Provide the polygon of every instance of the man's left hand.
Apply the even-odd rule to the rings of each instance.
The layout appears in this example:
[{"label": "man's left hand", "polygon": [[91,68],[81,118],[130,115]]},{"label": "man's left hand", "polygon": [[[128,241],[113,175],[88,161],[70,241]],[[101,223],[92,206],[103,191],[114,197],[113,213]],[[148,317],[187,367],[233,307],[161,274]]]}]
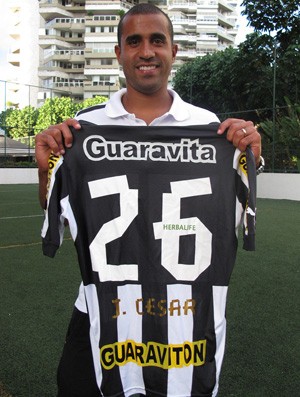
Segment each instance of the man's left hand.
[{"label": "man's left hand", "polygon": [[261,150],[261,137],[253,123],[253,122],[240,119],[229,118],[220,124],[220,126],[218,130],[218,134],[223,134],[227,129],[227,139],[236,147],[241,151],[245,151],[247,146],[250,146],[253,153],[256,161],[256,165],[258,166],[260,162]]}]

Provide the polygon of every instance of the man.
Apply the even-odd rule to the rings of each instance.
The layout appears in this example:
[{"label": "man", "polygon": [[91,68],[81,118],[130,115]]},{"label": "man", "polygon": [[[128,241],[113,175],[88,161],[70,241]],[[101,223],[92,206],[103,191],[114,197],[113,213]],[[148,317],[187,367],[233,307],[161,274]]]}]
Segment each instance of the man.
[{"label": "man", "polygon": [[[168,79],[177,51],[177,45],[173,43],[173,29],[169,18],[158,8],[149,4],[140,4],[132,8],[120,21],[118,33],[118,43],[114,50],[126,77],[127,88],[115,94],[107,104],[97,106],[78,112],[76,119],[68,119],[64,123],[50,127],[36,136],[36,158],[39,166],[40,200],[42,207],[46,207],[48,168],[48,159],[51,152],[57,155],[64,155],[67,150],[72,147],[73,137],[69,127],[79,131],[81,127],[79,122],[84,121],[99,125],[155,127],[168,126],[172,127],[201,125],[218,122],[218,118],[212,113],[183,102],[175,92],[167,89]],[[134,372],[127,372],[122,378],[122,386],[117,386],[121,379],[104,375],[99,365],[97,356],[91,346],[90,338],[97,327],[91,328],[92,321],[86,313],[94,311],[87,299],[88,292],[82,284],[71,321],[63,354],[58,373],[58,396],[70,397],[74,396],[91,397],[106,395],[132,396],[138,393],[149,396],[168,395],[169,397],[195,395],[216,395],[221,358],[207,388],[205,379],[194,379],[193,383],[200,383],[203,394],[198,391],[193,395],[192,389],[188,392],[175,391],[176,386],[157,385],[155,370],[152,377],[153,385],[141,386],[138,379],[136,385],[132,385],[129,380]],[[227,139],[241,151],[245,151],[247,146],[251,147],[257,166],[259,166],[261,151],[261,139],[252,122],[235,119],[228,119],[219,126],[218,134],[223,134],[227,129]],[[120,314],[120,300],[114,299],[115,317],[125,318],[125,311]],[[143,298],[136,297],[136,310],[139,314],[143,313]],[[154,316],[154,300],[151,296],[147,312]],[[103,355],[107,354],[107,364],[116,346],[112,344]],[[156,345],[162,360],[167,348]],[[141,354],[142,345],[135,344],[135,354]],[[118,349],[131,349],[133,345],[122,345]],[[161,306],[159,315],[165,315],[165,309]],[[108,376],[106,383],[102,380],[104,376]],[[163,298],[158,305],[163,305]],[[189,307],[186,302],[187,312]],[[123,385],[128,383],[127,388]],[[93,363],[92,349],[94,356]]]}]

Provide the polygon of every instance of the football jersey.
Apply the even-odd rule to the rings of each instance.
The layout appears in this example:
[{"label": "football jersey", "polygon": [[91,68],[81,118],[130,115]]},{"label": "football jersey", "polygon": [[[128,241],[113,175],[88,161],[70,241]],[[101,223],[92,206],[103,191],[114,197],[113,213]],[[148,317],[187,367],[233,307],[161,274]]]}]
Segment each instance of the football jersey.
[{"label": "football jersey", "polygon": [[81,121],[81,131],[73,133],[73,145],[62,157],[51,156],[49,162],[50,171],[46,214],[42,232],[44,254],[53,257],[63,240],[64,225],[67,219],[77,252],[91,327],[90,336],[97,383],[102,396],[130,396],[136,392],[150,396],[187,397],[192,396],[213,396],[217,394],[219,376],[224,352],[226,327],[225,311],[227,290],[235,260],[238,241],[238,227],[243,224],[244,249],[254,250],[256,178],[254,156],[249,148],[243,154],[222,136],[217,134],[218,122],[207,125],[179,127],[153,127],[101,126]]}]

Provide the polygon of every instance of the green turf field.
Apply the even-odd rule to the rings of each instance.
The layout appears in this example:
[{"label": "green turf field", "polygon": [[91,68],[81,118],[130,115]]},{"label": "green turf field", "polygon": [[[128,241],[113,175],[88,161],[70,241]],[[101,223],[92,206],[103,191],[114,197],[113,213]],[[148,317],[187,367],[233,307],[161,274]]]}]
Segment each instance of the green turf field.
[{"label": "green turf field", "polygon": [[[300,218],[300,202],[281,200],[260,200],[258,202],[257,233],[257,249],[255,253],[244,252],[240,249],[229,289],[227,313],[227,346],[221,378],[219,397],[237,396],[242,397],[300,396],[299,312]],[[68,235],[55,259],[44,258],[41,251],[40,232],[43,218],[38,203],[37,185],[0,185],[0,397],[56,397],[56,370],[73,305],[77,292],[80,276],[73,244]]]}]

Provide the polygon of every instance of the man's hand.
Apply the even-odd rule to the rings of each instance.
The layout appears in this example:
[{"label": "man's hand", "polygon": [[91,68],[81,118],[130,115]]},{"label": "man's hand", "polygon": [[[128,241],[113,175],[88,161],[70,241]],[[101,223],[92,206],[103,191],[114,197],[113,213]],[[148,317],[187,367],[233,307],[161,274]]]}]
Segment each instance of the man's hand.
[{"label": "man's hand", "polygon": [[65,154],[65,147],[72,147],[72,135],[69,127],[73,127],[76,129],[81,129],[80,125],[78,121],[70,118],[63,122],[63,123],[51,126],[37,135],[35,139],[35,154],[38,165],[40,171],[48,171],[48,159],[51,152],[52,152],[56,155]]},{"label": "man's hand", "polygon": [[35,139],[35,155],[38,166],[39,178],[39,197],[42,208],[46,207],[47,182],[48,174],[48,159],[52,151],[56,155],[60,155],[65,153],[65,147],[71,147],[73,138],[69,127],[73,127],[76,129],[80,129],[81,127],[78,121],[70,118],[63,122],[63,123],[51,126],[37,135]]},{"label": "man's hand", "polygon": [[222,122],[219,128],[218,133],[220,134],[224,133],[227,128],[227,139],[236,147],[241,151],[245,151],[247,146],[250,146],[253,153],[256,161],[256,165],[258,166],[260,162],[261,150],[261,137],[254,125],[251,121],[247,121],[240,119],[230,118]]}]

